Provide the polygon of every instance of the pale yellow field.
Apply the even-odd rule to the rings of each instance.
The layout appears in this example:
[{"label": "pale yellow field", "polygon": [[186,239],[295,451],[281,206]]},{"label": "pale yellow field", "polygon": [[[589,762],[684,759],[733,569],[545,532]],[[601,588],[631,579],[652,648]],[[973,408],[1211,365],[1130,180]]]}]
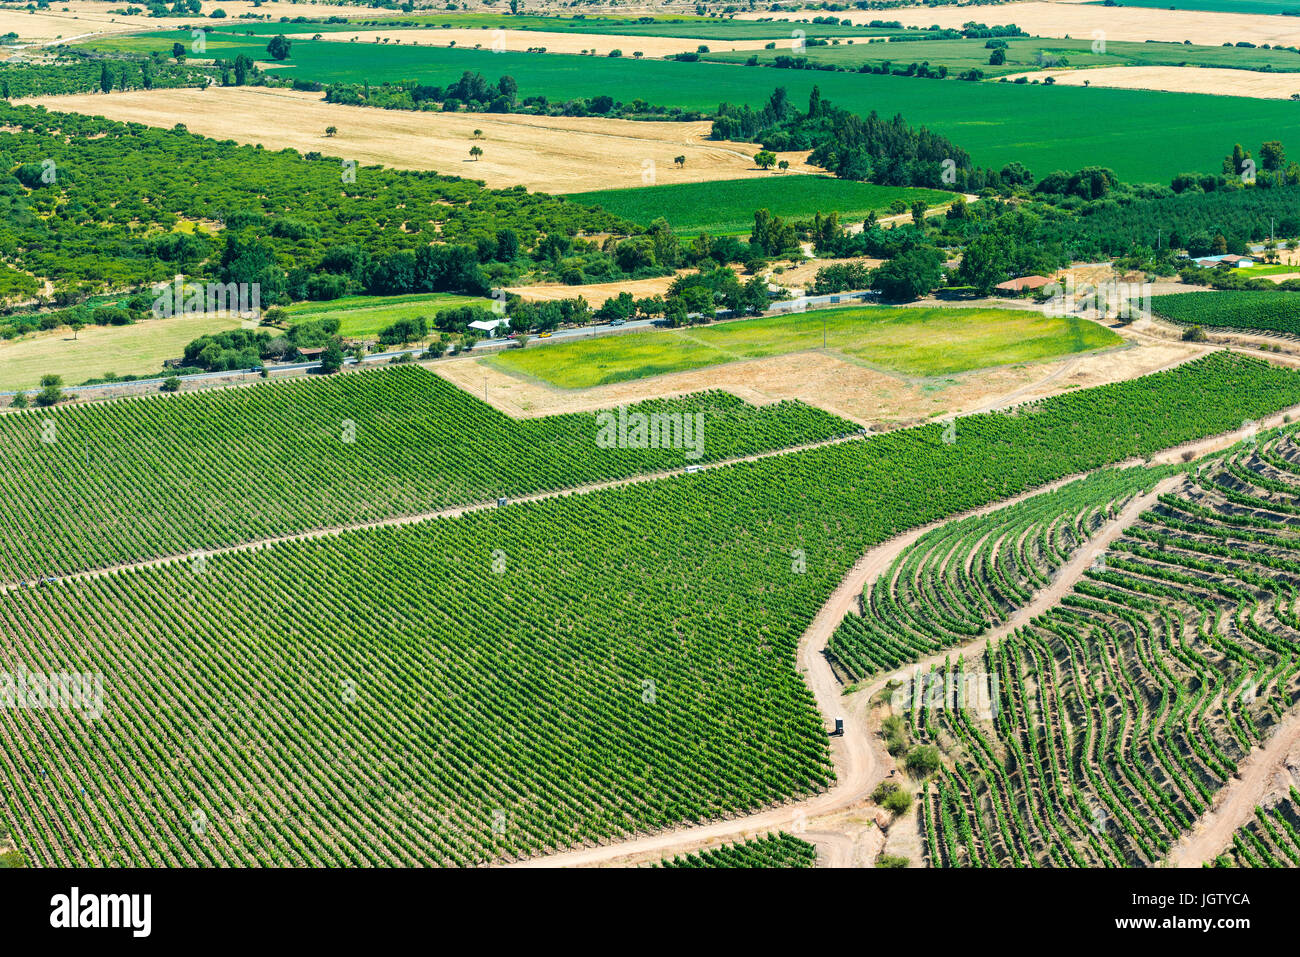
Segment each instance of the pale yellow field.
[{"label": "pale yellow field", "polygon": [[164,360],[182,356],[185,345],[199,336],[242,326],[239,318],[196,315],[157,320],[147,320],[124,326],[89,326],[81,330],[74,341],[71,330],[62,329],[0,344],[0,390],[36,388],[42,375],[52,373],[62,375],[66,385],[73,385],[108,373],[122,375],[158,372]]},{"label": "pale yellow field", "polygon": [[1091,86],[1286,99],[1300,92],[1300,73],[1273,73],[1232,69],[1162,66],[1139,66],[1135,67],[1103,67],[1074,70],[1043,70],[1021,74],[1032,80],[1053,76],[1057,84],[1081,86],[1087,83]]},{"label": "pale yellow field", "polygon": [[[971,19],[991,25],[1014,23],[1031,35],[1046,37],[1093,38],[1099,29],[1109,41],[1140,41],[1152,40],[1217,46],[1225,42],[1249,41],[1258,44],[1300,45],[1300,18],[1272,15],[1168,10],[1087,4],[1082,2],[1051,2],[1031,1],[983,6],[902,7],[881,11],[848,11],[835,14],[861,24],[876,19],[899,20],[904,26],[958,28]],[[737,19],[809,19],[815,12],[806,10],[795,13],[754,12],[737,14]]]},{"label": "pale yellow field", "polygon": [[[522,184],[533,190],[562,193],[607,188],[779,175],[759,170],[752,161],[756,145],[705,140],[711,124],[473,113],[422,113],[324,103],[320,93],[238,87],[46,96],[21,102],[43,105],[53,111],[78,112],[166,128],[182,123],[193,133],[278,149],[288,147],[357,161],[358,166],[381,164],[389,167],[430,170],[482,180],[494,188]],[[805,153],[782,153],[794,172],[812,172]],[[470,160],[469,149],[476,145],[484,151],[480,160]],[[678,154],[687,158],[680,170],[673,161]],[[336,137],[324,135],[328,126],[338,127]],[[483,131],[482,139],[472,137],[475,129]]]},{"label": "pale yellow field", "polygon": [[[683,52],[694,52],[703,42],[713,52],[763,49],[768,40],[715,41],[685,38],[558,33],[521,30],[455,28],[371,30],[353,33],[327,33],[320,36],[322,40],[331,42],[382,43],[447,47],[454,41],[456,47],[518,52],[544,47],[548,53],[580,54],[594,49],[597,56],[607,56],[612,49],[621,50],[623,56],[630,59],[639,51],[646,58],[661,58]],[[310,31],[290,35],[290,39],[311,39],[315,34]]]},{"label": "pale yellow field", "polygon": [[178,17],[148,18],[142,15],[126,16],[109,12],[130,5],[125,2],[98,2],[94,0],[55,1],[49,9],[30,13],[17,5],[0,7],[0,35],[15,31],[21,40],[45,42],[61,38],[65,40],[98,34],[167,29],[175,26],[230,22],[244,13],[254,13],[266,19],[278,20],[281,16],[358,17],[372,19],[376,16],[375,10],[367,7],[269,1],[256,8],[249,0],[222,0],[218,4],[208,0],[204,5],[205,14],[219,6],[229,14],[226,21]]}]

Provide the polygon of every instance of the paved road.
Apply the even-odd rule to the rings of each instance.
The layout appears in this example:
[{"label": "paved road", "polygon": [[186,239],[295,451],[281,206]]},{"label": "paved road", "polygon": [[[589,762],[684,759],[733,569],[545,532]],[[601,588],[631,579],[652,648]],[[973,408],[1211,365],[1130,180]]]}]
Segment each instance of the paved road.
[{"label": "paved road", "polygon": [[[577,339],[644,331],[654,328],[659,320],[637,319],[616,327],[607,323],[557,330],[548,337],[530,335],[530,348]],[[773,303],[772,312],[779,314],[804,311],[818,307],[867,300],[875,295],[869,292],[857,291],[833,295],[803,296]],[[161,375],[156,377],[120,382],[70,386],[63,387],[63,392],[83,394],[93,398],[96,392],[103,392],[107,398],[113,390],[126,386],[159,385],[171,376]],[[363,366],[386,362],[401,356],[418,357],[426,351],[423,347],[371,354],[359,360],[349,358],[344,361],[347,366]],[[182,383],[218,379],[242,380],[260,377],[260,370],[231,370],[180,376]],[[268,366],[272,372],[304,372],[319,368],[320,362],[303,362]],[[472,352],[488,353],[511,347],[509,339],[482,340]],[[16,395],[19,390],[32,394],[36,389],[0,391],[0,396]],[[731,314],[719,312],[723,318],[732,318]]]}]

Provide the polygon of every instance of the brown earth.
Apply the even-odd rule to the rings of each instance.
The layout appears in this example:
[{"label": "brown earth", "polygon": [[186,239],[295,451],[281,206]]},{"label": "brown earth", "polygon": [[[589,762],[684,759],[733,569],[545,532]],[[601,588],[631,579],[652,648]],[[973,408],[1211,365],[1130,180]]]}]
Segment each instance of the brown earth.
[{"label": "brown earth", "polygon": [[[480,180],[495,188],[523,185],[533,190],[562,193],[596,189],[780,175],[753,166],[754,145],[707,140],[710,122],[647,122],[589,117],[550,117],[510,114],[414,112],[329,104],[317,93],[250,87],[213,87],[40,97],[19,102],[43,105],[53,111],[72,111],[165,128],[182,123],[193,133],[278,149],[289,147],[357,161],[359,166],[381,164],[389,167],[430,170]],[[821,172],[806,164],[807,152],[780,153],[795,172]],[[485,151],[476,162],[468,154],[473,145]],[[677,168],[673,159],[685,155],[685,167]],[[324,135],[330,125],[338,129],[336,137]]]},{"label": "brown earth", "polygon": [[1300,94],[1300,73],[1268,72],[1220,68],[1161,66],[1134,66],[1130,67],[1100,67],[1084,69],[1043,70],[1011,75],[1009,81],[1021,76],[1040,81],[1051,75],[1058,85],[1109,87],[1127,89],[1150,90],[1267,98],[1289,99],[1295,94]]},{"label": "brown earth", "polygon": [[[1197,45],[1218,46],[1225,42],[1249,41],[1258,44],[1300,45],[1300,24],[1295,18],[1274,15],[1170,10],[1118,6],[1110,7],[1083,2],[1045,2],[1033,0],[989,6],[924,6],[893,8],[883,11],[841,11],[835,15],[860,24],[875,19],[897,20],[905,26],[958,28],[971,19],[990,24],[1015,24],[1031,35],[1049,37],[1094,38],[1094,31],[1103,31],[1107,40],[1142,42],[1148,40],[1180,43],[1186,39]],[[805,10],[792,13],[741,12],[736,19],[772,18],[789,20],[810,19],[817,11]]]}]

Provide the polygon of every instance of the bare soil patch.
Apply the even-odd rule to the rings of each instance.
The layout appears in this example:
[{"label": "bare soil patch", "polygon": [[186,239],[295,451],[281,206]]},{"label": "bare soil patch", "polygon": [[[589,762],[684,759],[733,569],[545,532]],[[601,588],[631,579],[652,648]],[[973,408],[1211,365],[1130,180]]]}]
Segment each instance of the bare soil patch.
[{"label": "bare soil patch", "polygon": [[[958,28],[971,19],[992,24],[1014,23],[1033,36],[1050,37],[1090,38],[1100,29],[1108,40],[1143,42],[1147,40],[1179,43],[1183,41],[1212,46],[1238,41],[1290,45],[1300,44],[1300,25],[1294,18],[1273,15],[1151,9],[1119,6],[1111,7],[1083,2],[1046,2],[1031,0],[974,9],[966,5],[902,7],[882,11],[843,11],[835,15],[860,23],[882,18],[900,21],[904,26]],[[736,15],[738,19],[776,18],[793,20],[810,18],[814,11],[803,10],[795,13],[743,12]]]},{"label": "bare soil patch", "polygon": [[1023,76],[1040,81],[1050,76],[1056,84],[1077,86],[1088,85],[1101,87],[1284,99],[1290,99],[1293,94],[1300,93],[1300,73],[1268,72],[1219,68],[1159,66],[1136,66],[1034,71],[1009,77]]},{"label": "bare soil patch", "polygon": [[[44,105],[52,111],[72,111],[165,128],[182,122],[193,133],[276,149],[293,148],[356,161],[361,166],[378,164],[398,168],[431,170],[478,180],[497,188],[519,185],[554,193],[771,175],[753,166],[754,145],[707,140],[709,122],[646,122],[588,117],[550,117],[510,114],[410,112],[326,103],[319,93],[238,87],[44,96],[22,102]],[[807,153],[782,154],[797,172],[821,172],[806,164]],[[473,145],[483,149],[482,158],[474,162],[468,152]],[[685,165],[678,169],[673,159],[685,155]],[[330,125],[338,129],[336,137],[324,135]]]}]

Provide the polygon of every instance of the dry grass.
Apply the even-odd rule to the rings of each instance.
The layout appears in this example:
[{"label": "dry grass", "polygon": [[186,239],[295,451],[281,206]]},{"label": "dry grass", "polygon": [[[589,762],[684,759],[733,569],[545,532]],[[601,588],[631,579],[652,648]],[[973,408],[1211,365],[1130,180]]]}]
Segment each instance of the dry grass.
[{"label": "dry grass", "polygon": [[[53,111],[73,111],[166,128],[182,122],[193,133],[278,149],[287,147],[355,160],[359,164],[430,170],[482,180],[494,188],[522,184],[533,190],[561,193],[608,188],[768,176],[752,164],[755,145],[706,140],[710,123],[650,122],[595,118],[546,117],[509,114],[408,112],[325,103],[318,93],[239,87],[184,89],[46,97],[23,101],[43,105]],[[795,172],[814,172],[805,162],[808,153],[784,153]],[[468,149],[476,144],[485,152],[479,161],[471,161]],[[324,130],[335,125],[339,135],[327,138]],[[680,170],[673,162],[679,154],[687,158]],[[474,129],[483,131],[482,139],[473,139]]]},{"label": "dry grass", "polygon": [[[704,41],[694,38],[558,33],[523,30],[456,28],[432,28],[428,29],[371,30],[355,33],[327,33],[320,36],[324,41],[343,42],[371,43],[387,41],[392,44],[446,47],[453,43],[460,48],[481,48],[502,51],[524,51],[541,47],[549,53],[582,54],[592,49],[601,57],[616,49],[629,59],[638,51],[646,58],[662,58],[683,52],[693,52],[704,42],[712,52],[762,50],[768,40]],[[310,31],[291,35],[298,39],[311,39],[315,34]]]},{"label": "dry grass", "polygon": [[28,14],[24,9],[12,8],[0,9],[0,34],[16,32],[21,40],[46,41],[90,35],[166,29],[178,26],[231,22],[244,13],[253,13],[275,21],[281,17],[314,16],[322,18],[332,16],[374,18],[376,13],[372,8],[308,3],[293,4],[272,0],[256,7],[248,0],[222,0],[218,4],[205,3],[205,14],[218,5],[228,13],[226,22],[178,17],[148,18],[141,15],[126,16],[109,12],[128,6],[126,2],[92,2],[88,0],[71,0],[52,4],[50,9]]},{"label": "dry grass", "polygon": [[1219,68],[1160,66],[1140,66],[1136,67],[1103,67],[1073,70],[1045,70],[1013,75],[1007,78],[1013,81],[1018,75],[1040,81],[1051,75],[1059,85],[1082,86],[1086,84],[1099,87],[1286,99],[1300,92],[1300,73],[1266,72]]},{"label": "dry grass", "polygon": [[533,417],[573,411],[589,411],[661,396],[674,396],[707,389],[723,389],[757,405],[793,398],[870,427],[893,427],[917,423],[940,415],[965,413],[1141,376],[1200,354],[1203,350],[1173,342],[1132,338],[1127,348],[1053,361],[1006,366],[937,379],[913,380],[868,368],[819,351],[803,352],[576,390],[561,390],[532,379],[508,374],[486,361],[471,359],[433,364],[432,368],[450,381],[481,396],[486,382],[488,401],[512,417]]},{"label": "dry grass", "polygon": [[[1033,36],[1091,38],[1096,30],[1104,31],[1107,40],[1140,42],[1150,40],[1220,46],[1224,41],[1300,45],[1300,23],[1297,18],[1272,15],[1168,10],[1116,6],[1108,7],[1078,1],[1058,3],[1035,0],[977,8],[958,6],[892,8],[886,11],[846,11],[835,15],[863,24],[873,19],[899,20],[904,26],[958,28],[971,19],[987,23],[1014,24]],[[791,13],[754,12],[737,14],[738,19],[776,18],[781,19],[808,18],[810,10]]]}]

